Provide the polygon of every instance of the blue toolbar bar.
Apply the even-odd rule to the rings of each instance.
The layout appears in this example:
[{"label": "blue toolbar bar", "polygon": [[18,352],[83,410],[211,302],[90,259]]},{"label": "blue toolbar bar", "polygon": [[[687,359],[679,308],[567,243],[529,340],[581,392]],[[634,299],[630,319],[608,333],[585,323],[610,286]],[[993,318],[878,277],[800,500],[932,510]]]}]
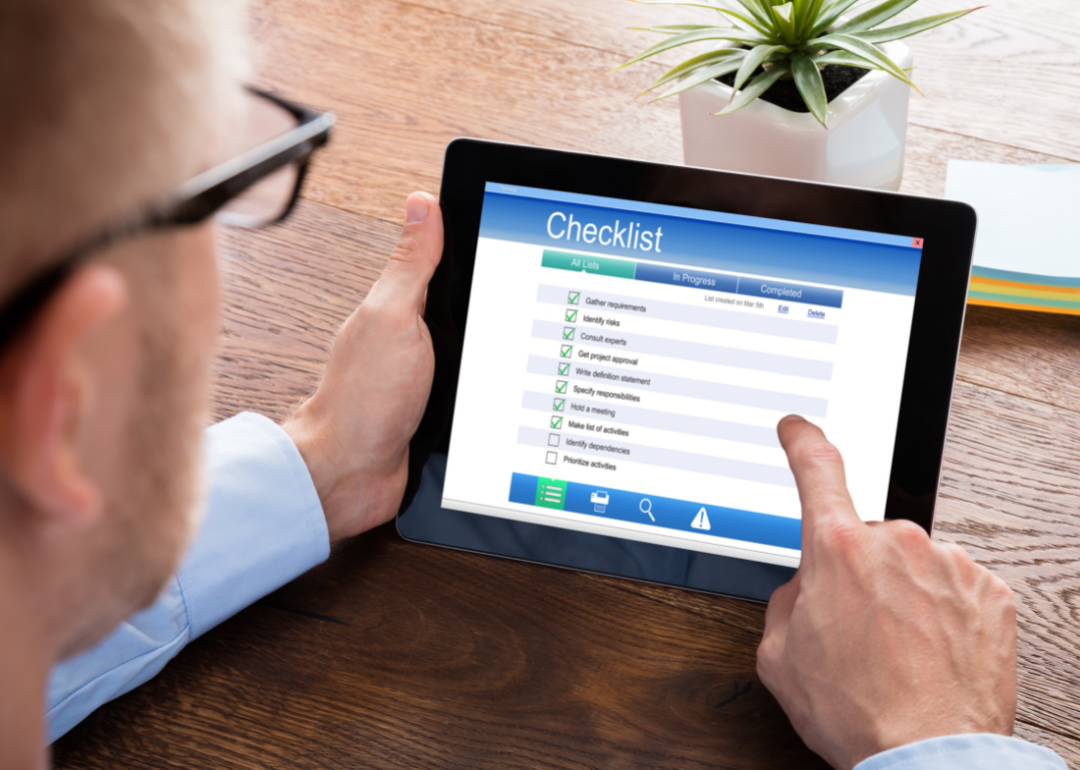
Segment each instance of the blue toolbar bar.
[{"label": "blue toolbar bar", "polygon": [[796,550],[801,549],[801,520],[652,495],[522,474],[513,473],[508,502],[635,523],[671,530],[685,531],[733,540]]}]

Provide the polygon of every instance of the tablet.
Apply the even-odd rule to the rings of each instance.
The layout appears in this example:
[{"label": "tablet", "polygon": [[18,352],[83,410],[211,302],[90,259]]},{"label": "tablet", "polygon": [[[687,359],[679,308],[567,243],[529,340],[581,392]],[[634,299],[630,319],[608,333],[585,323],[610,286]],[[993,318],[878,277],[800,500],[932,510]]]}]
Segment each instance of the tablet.
[{"label": "tablet", "polygon": [[976,219],[970,206],[949,201],[472,140],[457,140],[447,149],[441,193],[447,235],[443,259],[430,284],[425,314],[437,360],[431,400],[410,449],[410,478],[397,531],[411,541],[764,601],[799,565],[801,532],[799,495],[775,430],[780,417],[795,412],[818,424],[843,453],[855,508],[865,521],[908,518],[931,530],[969,279]]}]

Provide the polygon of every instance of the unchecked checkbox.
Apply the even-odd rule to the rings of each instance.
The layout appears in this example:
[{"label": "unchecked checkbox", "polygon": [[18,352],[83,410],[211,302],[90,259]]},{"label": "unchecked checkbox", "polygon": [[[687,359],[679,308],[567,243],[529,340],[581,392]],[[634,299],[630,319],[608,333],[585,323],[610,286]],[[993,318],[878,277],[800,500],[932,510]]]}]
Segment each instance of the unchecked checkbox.
[{"label": "unchecked checkbox", "polygon": [[561,380],[556,382],[555,391],[560,394],[565,394],[568,385],[568,381]]},{"label": "unchecked checkbox", "polygon": [[546,464],[556,465],[558,456],[557,452],[553,451],[548,451],[546,454]]},{"label": "unchecked checkbox", "polygon": [[554,447],[559,447],[560,443],[560,434],[549,434],[549,438],[548,442],[549,446]]},{"label": "unchecked checkbox", "polygon": [[561,350],[561,358],[570,358],[572,353],[573,347],[572,345],[562,345]]},{"label": "unchecked checkbox", "polygon": [[575,323],[579,311],[575,309],[573,310],[568,309],[565,314],[565,321],[569,323]]},{"label": "unchecked checkbox", "polygon": [[550,419],[550,424],[551,428],[556,430],[561,429],[564,417],[560,416],[552,416]]},{"label": "unchecked checkbox", "polygon": [[553,407],[554,411],[560,412],[564,410],[566,399],[553,399]]},{"label": "unchecked checkbox", "polygon": [[568,373],[570,368],[570,363],[558,364],[558,374],[565,377]]},{"label": "unchecked checkbox", "polygon": [[564,327],[563,338],[565,340],[573,340],[575,332],[575,327]]},{"label": "unchecked checkbox", "polygon": [[576,305],[578,304],[581,292],[579,291],[570,291],[568,294],[568,303],[572,305]]}]

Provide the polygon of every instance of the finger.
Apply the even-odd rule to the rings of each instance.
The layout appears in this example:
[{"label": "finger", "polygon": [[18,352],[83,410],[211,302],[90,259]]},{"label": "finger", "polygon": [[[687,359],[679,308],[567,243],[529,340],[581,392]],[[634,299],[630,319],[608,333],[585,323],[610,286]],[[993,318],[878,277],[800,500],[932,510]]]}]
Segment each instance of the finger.
[{"label": "finger", "polygon": [[412,193],[406,202],[406,219],[401,236],[383,273],[372,292],[386,300],[403,303],[421,312],[427,286],[441,258],[443,249],[443,224],[440,207],[432,195],[424,193]]},{"label": "finger", "polygon": [[774,591],[769,602],[766,613],[766,635],[778,625],[784,625],[790,617],[799,594],[801,582],[801,572],[797,571],[792,579]]},{"label": "finger", "polygon": [[763,681],[768,686],[776,669],[784,656],[788,628],[793,610],[800,591],[801,572],[796,572],[795,576],[787,583],[775,590],[770,599],[766,614],[765,629],[757,651],[757,670]]},{"label": "finger", "polygon": [[824,536],[834,537],[837,526],[845,524],[864,526],[856,513],[847,488],[843,462],[839,452],[826,438],[820,428],[798,416],[787,416],[778,424],[778,434],[796,481],[802,507],[802,539],[804,558]]}]

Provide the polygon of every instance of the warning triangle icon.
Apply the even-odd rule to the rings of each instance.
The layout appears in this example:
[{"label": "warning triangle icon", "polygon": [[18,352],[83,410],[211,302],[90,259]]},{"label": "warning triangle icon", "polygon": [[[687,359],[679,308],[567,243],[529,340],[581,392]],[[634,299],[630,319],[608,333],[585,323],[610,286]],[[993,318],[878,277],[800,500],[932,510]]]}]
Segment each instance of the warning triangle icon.
[{"label": "warning triangle icon", "polygon": [[692,522],[691,526],[696,529],[705,530],[711,530],[710,522],[705,508],[702,507]]}]

